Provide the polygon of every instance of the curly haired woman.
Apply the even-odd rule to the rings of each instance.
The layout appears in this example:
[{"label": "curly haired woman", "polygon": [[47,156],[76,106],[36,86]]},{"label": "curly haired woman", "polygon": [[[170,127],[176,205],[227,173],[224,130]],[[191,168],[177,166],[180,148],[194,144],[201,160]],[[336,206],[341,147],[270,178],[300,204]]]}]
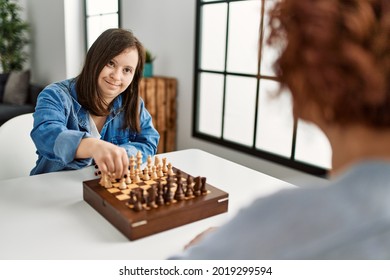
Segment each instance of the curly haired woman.
[{"label": "curly haired woman", "polygon": [[257,199],[250,207],[243,210],[227,224],[207,235],[183,253],[172,258],[195,259],[390,259],[390,62],[390,1],[384,0],[280,0],[270,13],[271,34],[268,41],[272,46],[281,48],[281,53],[275,64],[275,69],[283,87],[289,88],[292,94],[295,117],[314,123],[328,136],[333,151],[332,166],[329,182],[324,185],[313,185],[303,188],[282,191],[270,197]]}]

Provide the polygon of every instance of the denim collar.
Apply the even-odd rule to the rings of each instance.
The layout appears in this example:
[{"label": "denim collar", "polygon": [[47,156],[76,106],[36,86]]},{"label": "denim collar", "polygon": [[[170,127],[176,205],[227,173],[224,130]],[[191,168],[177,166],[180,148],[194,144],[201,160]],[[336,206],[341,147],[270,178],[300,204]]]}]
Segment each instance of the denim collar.
[{"label": "denim collar", "polygon": [[[78,118],[79,122],[79,126],[89,132],[90,132],[90,128],[88,111],[84,108],[81,105],[78,101],[78,99],[76,89],[76,79],[71,79],[69,83],[69,91],[72,99],[73,107],[74,108]],[[106,124],[107,124],[113,119],[123,110],[122,105],[122,94],[119,95],[119,96],[114,99],[112,108],[104,126],[101,132],[102,136],[104,133]]]}]

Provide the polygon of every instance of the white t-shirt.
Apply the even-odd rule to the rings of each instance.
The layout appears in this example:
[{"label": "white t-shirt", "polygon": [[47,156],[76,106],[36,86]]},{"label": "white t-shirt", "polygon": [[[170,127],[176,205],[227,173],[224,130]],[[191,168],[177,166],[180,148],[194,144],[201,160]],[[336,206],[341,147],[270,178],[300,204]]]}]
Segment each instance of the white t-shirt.
[{"label": "white t-shirt", "polygon": [[92,117],[90,113],[89,115],[90,124],[91,128],[91,131],[90,131],[93,138],[95,138],[100,139],[101,137],[101,136]]}]

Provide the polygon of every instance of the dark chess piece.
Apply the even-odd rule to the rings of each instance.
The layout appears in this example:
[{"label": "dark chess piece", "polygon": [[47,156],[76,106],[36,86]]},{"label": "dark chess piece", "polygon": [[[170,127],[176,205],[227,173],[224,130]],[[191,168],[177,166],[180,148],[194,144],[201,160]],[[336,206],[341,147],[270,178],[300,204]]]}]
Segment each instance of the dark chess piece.
[{"label": "dark chess piece", "polygon": [[177,182],[177,187],[174,195],[174,199],[178,201],[182,201],[184,198],[183,186],[181,182],[179,182],[178,184]]},{"label": "dark chess piece", "polygon": [[136,212],[140,212],[143,208],[141,201],[137,200],[134,204],[134,208],[133,208]]},{"label": "dark chess piece", "polygon": [[154,185],[153,185],[148,189],[147,190],[148,195],[147,200],[147,206],[152,208],[156,208],[157,207],[156,202],[156,189]]},{"label": "dark chess piece", "polygon": [[164,200],[166,204],[168,204],[172,202],[173,198],[172,185],[170,176],[168,176],[167,180],[167,184],[165,185],[164,196]]},{"label": "dark chess piece", "polygon": [[142,201],[142,194],[138,189],[135,193],[135,197],[134,208],[133,208],[136,212],[140,212],[143,208]]},{"label": "dark chess piece", "polygon": [[176,179],[177,183],[181,183],[182,175],[181,171],[179,170],[177,170],[176,173]]},{"label": "dark chess piece", "polygon": [[195,196],[200,196],[201,194],[201,176],[200,178],[199,176],[195,178],[194,193]]},{"label": "dark chess piece", "polygon": [[201,189],[200,187],[201,193],[202,195],[206,195],[207,194],[206,183],[206,177],[201,177]]},{"label": "dark chess piece", "polygon": [[193,196],[193,190],[194,192],[193,188],[192,183],[193,185],[193,181],[192,177],[188,176],[187,179],[187,184],[185,193],[185,197],[189,197]]},{"label": "dark chess piece", "polygon": [[128,202],[128,204],[134,206],[136,199],[136,194],[132,189],[129,194],[130,198]]},{"label": "dark chess piece", "polygon": [[157,188],[157,194],[156,203],[159,207],[160,206],[165,204],[164,199],[164,187],[160,181],[159,184]]}]

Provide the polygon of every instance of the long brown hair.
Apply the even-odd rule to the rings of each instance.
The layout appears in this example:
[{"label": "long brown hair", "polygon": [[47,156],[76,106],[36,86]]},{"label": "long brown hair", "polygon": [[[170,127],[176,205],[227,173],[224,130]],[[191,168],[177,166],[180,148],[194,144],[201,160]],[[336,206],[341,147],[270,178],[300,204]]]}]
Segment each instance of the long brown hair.
[{"label": "long brown hair", "polygon": [[121,93],[123,100],[121,109],[125,111],[125,123],[124,128],[129,128],[140,133],[139,112],[139,84],[142,76],[145,60],[145,50],[141,42],[135,37],[131,31],[118,28],[113,28],[105,31],[99,36],[87,52],[85,63],[83,68],[80,74],[77,78],[76,87],[79,103],[89,111],[95,115],[100,116],[109,115],[112,104],[106,104],[97,86],[99,74],[111,59],[122,53],[126,48],[136,48],[138,53],[138,64],[132,81],[128,88],[122,93]]},{"label": "long brown hair", "polygon": [[269,41],[275,47],[281,46],[281,54],[275,65],[275,69],[280,80],[284,86],[288,86],[291,90],[298,118],[304,109],[307,102],[315,102],[323,111],[324,120],[331,115],[331,120],[341,124],[359,123],[378,128],[390,126],[390,0],[281,0],[270,13],[270,25],[271,31]]}]

